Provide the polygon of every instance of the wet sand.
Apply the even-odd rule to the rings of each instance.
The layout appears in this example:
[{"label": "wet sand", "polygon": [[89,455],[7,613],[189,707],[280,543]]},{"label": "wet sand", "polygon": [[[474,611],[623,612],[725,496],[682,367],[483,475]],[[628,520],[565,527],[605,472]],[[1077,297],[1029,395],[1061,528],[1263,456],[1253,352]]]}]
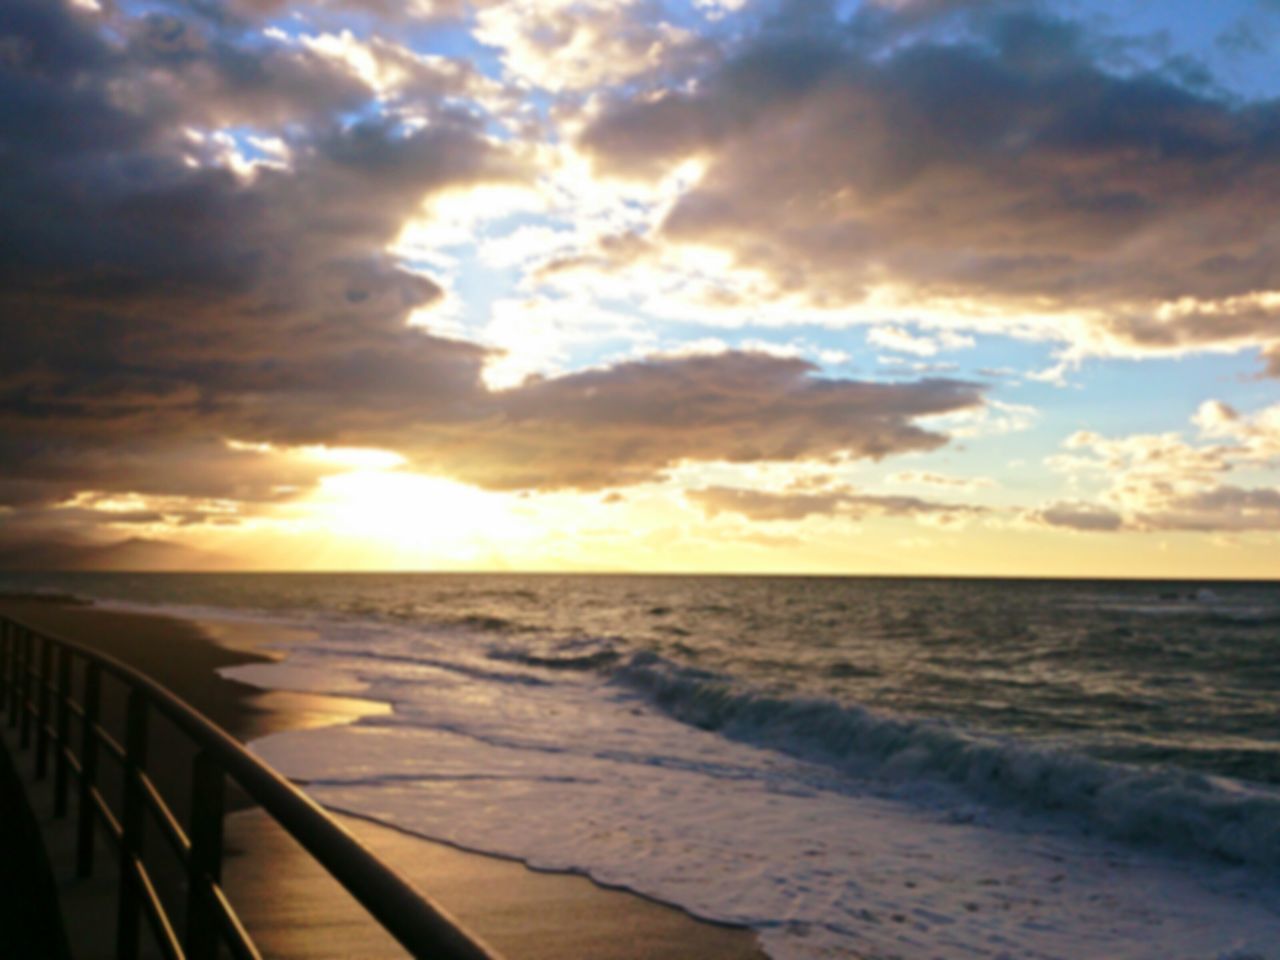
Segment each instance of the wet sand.
[{"label": "wet sand", "polygon": [[[683,912],[625,892],[605,889],[582,877],[533,871],[514,861],[464,851],[353,817],[338,818],[369,847],[509,960],[580,957],[595,960],[749,960],[764,960],[751,931],[696,920]],[[219,667],[278,658],[263,644],[288,639],[253,625],[201,624],[171,618],[101,610],[86,606],[0,598],[0,611],[32,626],[92,645],[148,673],[244,742],[270,733],[343,723],[386,710],[387,706],[358,699],[263,691],[217,676]],[[228,817],[227,887],[269,956],[306,958],[336,956],[373,958],[403,955],[337,886],[258,811],[249,810],[242,798],[231,798],[236,812]],[[186,807],[189,754],[180,738],[158,729],[152,743],[153,774],[183,816]]]}]

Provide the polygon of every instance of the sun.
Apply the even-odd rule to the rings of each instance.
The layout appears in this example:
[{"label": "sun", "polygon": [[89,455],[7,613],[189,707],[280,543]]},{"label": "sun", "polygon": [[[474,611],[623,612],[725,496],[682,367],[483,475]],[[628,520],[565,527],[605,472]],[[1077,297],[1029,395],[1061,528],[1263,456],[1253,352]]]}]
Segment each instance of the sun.
[{"label": "sun", "polygon": [[399,470],[361,470],[324,477],[312,502],[331,535],[381,546],[400,554],[418,555],[425,560],[471,560],[492,550],[495,545],[518,539],[519,523],[510,513],[507,495],[491,493],[446,479]]}]

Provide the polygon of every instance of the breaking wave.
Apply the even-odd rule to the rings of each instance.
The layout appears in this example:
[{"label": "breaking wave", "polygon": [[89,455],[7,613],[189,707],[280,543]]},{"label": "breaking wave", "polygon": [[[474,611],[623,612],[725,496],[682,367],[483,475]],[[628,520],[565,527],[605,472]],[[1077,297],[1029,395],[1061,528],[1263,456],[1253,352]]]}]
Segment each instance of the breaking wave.
[{"label": "breaking wave", "polygon": [[1159,766],[1141,768],[1098,760],[1070,750],[1036,746],[1006,738],[975,736],[945,722],[896,717],[817,698],[790,698],[756,692],[712,672],[681,666],[651,653],[639,653],[615,671],[613,681],[641,694],[676,719],[728,737],[833,765],[851,775],[892,784],[911,784],[923,778],[949,783],[982,800],[1015,804],[1032,812],[1050,811],[1079,816],[1086,826],[1121,840],[1172,845],[1236,862],[1267,866],[1280,865],[1280,793],[1194,772]]}]

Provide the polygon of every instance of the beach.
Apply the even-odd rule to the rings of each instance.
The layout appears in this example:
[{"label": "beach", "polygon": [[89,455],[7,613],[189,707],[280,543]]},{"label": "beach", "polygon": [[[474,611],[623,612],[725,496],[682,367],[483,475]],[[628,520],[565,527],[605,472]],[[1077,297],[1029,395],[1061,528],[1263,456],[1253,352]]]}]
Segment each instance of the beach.
[{"label": "beach", "polygon": [[[480,937],[511,957],[771,957],[775,960],[987,958],[1166,960],[1169,956],[1279,960],[1280,774],[1274,736],[1274,624],[1280,621],[1280,595],[1273,584],[768,578],[413,574],[11,575],[4,588],[79,598],[94,604],[35,605],[23,615],[62,632],[90,631],[123,658],[152,663],[156,679],[182,690]],[[394,956],[349,902],[258,814],[237,807],[228,820],[228,889],[270,957],[318,955]],[[178,744],[160,748],[157,776],[181,808],[186,764]]]},{"label": "beach", "polygon": [[[260,809],[205,761],[218,755],[416,952],[459,929],[515,960],[1280,960],[1280,69],[1280,0],[1163,3],[1072,0],[0,0],[0,610],[104,650],[155,678],[150,699],[110,670],[80,669],[85,709],[66,707],[66,658],[14,656],[23,723],[1,735],[24,805],[0,804],[0,960],[58,960],[40,904],[62,903],[80,960],[132,955],[136,889],[162,953],[201,955],[209,876],[273,960],[401,955],[386,933]],[[66,816],[74,759],[47,751],[50,730],[81,735],[83,824]],[[44,895],[28,839],[40,833],[59,893]],[[212,733],[159,692],[170,689],[237,739]],[[422,903],[361,854],[360,842],[422,892]]]},{"label": "beach", "polygon": [[[763,957],[750,930],[698,921],[683,912],[625,892],[606,889],[582,877],[531,870],[512,860],[475,854],[355,817],[339,815],[339,820],[379,856],[506,958],[594,957],[603,960],[662,960],[694,957],[731,960]],[[148,673],[241,740],[350,722],[366,714],[385,712],[385,705],[359,699],[261,690],[221,677],[216,671],[230,666],[269,662],[279,654],[262,651],[262,644],[281,639],[266,626],[214,624],[205,629],[198,622],[39,600],[3,600],[0,612],[36,628],[93,646]],[[266,954],[273,957],[384,956],[403,955],[345,894],[261,816],[242,809],[229,815],[227,883],[233,903],[244,904],[244,919],[251,932],[261,931]],[[153,744],[152,767],[161,786],[185,810],[185,764],[180,745],[161,736]]]}]

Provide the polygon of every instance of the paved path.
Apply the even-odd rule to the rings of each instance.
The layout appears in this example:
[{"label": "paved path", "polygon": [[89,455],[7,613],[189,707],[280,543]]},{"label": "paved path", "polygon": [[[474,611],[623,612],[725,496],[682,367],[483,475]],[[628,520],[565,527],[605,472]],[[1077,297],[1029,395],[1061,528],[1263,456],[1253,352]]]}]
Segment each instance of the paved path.
[{"label": "paved path", "polygon": [[[14,762],[4,744],[0,742],[0,956],[7,960],[64,960],[68,955],[53,883],[32,811],[28,806]],[[0,722],[7,725],[7,715]]]}]

